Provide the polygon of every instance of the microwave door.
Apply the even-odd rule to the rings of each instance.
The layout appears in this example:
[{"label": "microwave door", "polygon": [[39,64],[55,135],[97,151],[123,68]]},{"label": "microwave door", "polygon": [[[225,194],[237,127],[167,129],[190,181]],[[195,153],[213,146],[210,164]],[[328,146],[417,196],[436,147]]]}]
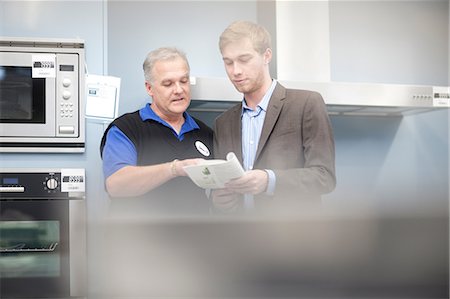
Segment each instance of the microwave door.
[{"label": "microwave door", "polygon": [[55,117],[56,113],[55,100],[55,77],[34,78],[32,67],[32,53],[1,52],[0,55],[0,129],[2,137],[55,137]]}]

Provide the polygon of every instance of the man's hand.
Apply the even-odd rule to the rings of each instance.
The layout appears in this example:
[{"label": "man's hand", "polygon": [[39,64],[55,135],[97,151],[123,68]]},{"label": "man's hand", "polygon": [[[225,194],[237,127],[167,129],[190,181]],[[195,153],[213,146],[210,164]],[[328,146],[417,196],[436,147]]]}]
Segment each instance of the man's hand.
[{"label": "man's hand", "polygon": [[198,164],[205,159],[197,158],[192,158],[194,159],[176,160],[172,161],[170,166],[171,168],[171,172],[176,176],[187,176],[187,174],[183,168],[185,166],[197,165]]},{"label": "man's hand", "polygon": [[240,195],[235,193],[230,190],[226,189],[216,189],[211,191],[211,197],[214,208],[217,211],[230,213],[239,211],[240,206]]},{"label": "man's hand", "polygon": [[255,195],[259,194],[263,192],[267,189],[268,181],[268,173],[263,170],[250,170],[245,173],[242,177],[235,179],[231,180],[225,184],[225,188],[234,192],[242,194],[246,193]]}]

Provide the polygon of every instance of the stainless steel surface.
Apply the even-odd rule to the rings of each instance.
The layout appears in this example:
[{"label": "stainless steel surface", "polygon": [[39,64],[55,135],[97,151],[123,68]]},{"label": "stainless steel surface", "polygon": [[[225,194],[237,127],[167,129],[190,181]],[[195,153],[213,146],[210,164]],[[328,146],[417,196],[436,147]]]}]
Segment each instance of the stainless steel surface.
[{"label": "stainless steel surface", "polygon": [[69,263],[70,267],[70,297],[78,297],[86,296],[87,284],[87,260],[86,255],[87,251],[86,236],[87,229],[86,220],[86,200],[70,200],[69,205],[69,227],[70,241],[70,259]]},{"label": "stainless steel surface", "polygon": [[[85,151],[84,145],[83,147],[75,148],[50,147],[30,146],[25,147],[19,146],[21,147],[0,147],[0,153],[55,153],[84,153]],[[4,142],[9,142],[9,139],[5,138],[3,138]],[[15,141],[10,141],[13,142]]]},{"label": "stainless steel surface", "polygon": [[10,37],[0,36],[0,46],[14,46],[31,47],[29,46],[36,47],[44,47],[75,48],[84,48],[84,41],[80,39],[72,39],[50,38],[38,38],[16,37]]},{"label": "stainless steel surface", "polygon": [[[330,114],[335,115],[362,115],[385,116],[399,116],[429,111],[437,109],[445,109],[450,107],[450,102],[449,98],[450,88],[445,86],[440,87],[436,86],[403,85],[391,84],[355,83],[333,82],[308,82],[280,81],[285,87],[293,89],[300,89],[316,91],[320,93],[324,99]],[[242,94],[237,91],[227,78],[196,77],[191,87],[191,96],[193,100],[208,101],[212,102],[217,101],[225,101],[238,102],[242,100]],[[218,112],[216,108],[212,108],[211,112]],[[209,109],[205,107],[201,109]]]},{"label": "stainless steel surface", "polygon": [[[81,153],[85,151],[85,60],[84,40],[79,39],[39,38],[4,37],[0,37],[0,66],[32,66],[32,55],[51,54],[56,54],[55,77],[46,77],[45,84],[46,95],[45,104],[45,123],[27,123],[23,122],[7,123],[0,123],[0,152],[70,153]],[[63,66],[74,66],[68,72]],[[62,111],[63,107],[68,109]]]},{"label": "stainless steel surface", "polygon": [[0,169],[0,173],[47,173],[54,173],[61,172],[61,168],[45,168],[37,167],[39,168],[29,167],[3,167],[1,168]]}]

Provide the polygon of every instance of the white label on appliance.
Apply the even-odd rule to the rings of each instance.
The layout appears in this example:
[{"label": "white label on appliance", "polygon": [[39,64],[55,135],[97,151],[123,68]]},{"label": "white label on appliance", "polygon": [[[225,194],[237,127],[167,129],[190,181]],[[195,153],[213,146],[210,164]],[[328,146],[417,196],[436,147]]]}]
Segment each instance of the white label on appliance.
[{"label": "white label on appliance", "polygon": [[32,56],[32,78],[55,78],[56,76],[56,55],[54,54],[35,54],[33,55]]},{"label": "white label on appliance", "polygon": [[85,169],[62,169],[61,172],[61,191],[64,192],[85,192]]},{"label": "white label on appliance", "polygon": [[450,88],[448,87],[433,87],[432,91],[433,95],[433,106],[436,107],[450,107]]},{"label": "white label on appliance", "polygon": [[450,100],[447,98],[434,98],[433,101],[433,106],[436,107],[450,107]]}]

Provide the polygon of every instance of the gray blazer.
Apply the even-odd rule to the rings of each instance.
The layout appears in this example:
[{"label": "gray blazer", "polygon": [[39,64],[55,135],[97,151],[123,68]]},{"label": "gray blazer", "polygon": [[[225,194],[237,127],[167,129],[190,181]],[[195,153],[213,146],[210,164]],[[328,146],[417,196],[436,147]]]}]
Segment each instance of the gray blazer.
[{"label": "gray blazer", "polygon": [[[308,202],[320,202],[320,195],[332,191],[335,187],[336,182],[335,173],[335,152],[333,135],[331,126],[324,101],[319,93],[310,91],[285,89],[281,84],[277,83],[269,103],[258,147],[254,165],[254,169],[272,169],[276,176],[276,185],[274,197],[262,195],[255,198],[256,207],[263,207],[267,206],[290,209],[295,205]],[[234,151],[242,164],[241,118],[242,102],[222,114],[215,120],[214,137],[214,148],[215,158],[224,159],[228,152]]]}]

